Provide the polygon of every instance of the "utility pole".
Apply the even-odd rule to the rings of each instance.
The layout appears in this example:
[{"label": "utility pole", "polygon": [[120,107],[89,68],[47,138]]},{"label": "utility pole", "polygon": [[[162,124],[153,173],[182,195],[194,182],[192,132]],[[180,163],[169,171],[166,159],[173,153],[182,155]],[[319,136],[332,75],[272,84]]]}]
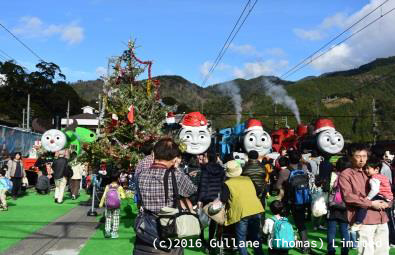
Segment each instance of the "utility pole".
[{"label": "utility pole", "polygon": [[26,121],[27,125],[26,126],[27,130],[30,130],[30,122],[29,124],[30,120],[30,94],[28,94],[27,109],[27,123]]},{"label": "utility pole", "polygon": [[98,101],[99,106],[98,123],[98,127],[97,132],[98,136],[100,133],[102,113],[102,107],[103,107],[101,94],[99,92],[99,103]]},{"label": "utility pole", "polygon": [[277,128],[278,123],[277,118],[277,101],[274,101],[274,115],[273,113],[274,117],[274,121],[273,128],[275,131]]},{"label": "utility pole", "polygon": [[68,99],[67,112],[67,120],[66,127],[70,126],[69,125],[69,121],[70,107],[70,102]]},{"label": "utility pole", "polygon": [[22,128],[25,129],[25,114],[26,110],[27,109],[23,108],[23,119]]},{"label": "utility pole", "polygon": [[373,139],[373,145],[377,144],[376,143],[376,140],[378,132],[378,130],[377,125],[378,127],[376,120],[376,109],[377,111],[375,104],[375,98],[373,98],[372,101],[372,123]]}]

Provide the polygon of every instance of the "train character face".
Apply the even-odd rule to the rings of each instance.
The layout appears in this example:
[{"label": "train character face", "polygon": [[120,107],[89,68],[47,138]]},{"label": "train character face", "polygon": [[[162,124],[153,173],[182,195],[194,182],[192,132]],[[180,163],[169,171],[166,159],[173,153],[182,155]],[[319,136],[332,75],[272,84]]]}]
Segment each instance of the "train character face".
[{"label": "train character face", "polygon": [[342,150],[344,146],[344,139],[342,135],[337,131],[333,129],[329,129],[323,131],[318,134],[317,139],[317,144],[320,151],[330,154],[336,154],[342,151]]},{"label": "train character face", "polygon": [[204,126],[200,127],[184,127],[181,131],[179,136],[182,141],[187,145],[186,151],[187,153],[196,155],[204,153],[210,147],[211,141],[211,136],[207,126]]},{"label": "train character face", "polygon": [[61,150],[66,146],[67,140],[66,136],[62,131],[55,129],[50,129],[43,134],[41,138],[41,143],[42,145],[47,151],[54,152]]},{"label": "train character face", "polygon": [[210,147],[211,141],[211,133],[208,127],[208,122],[204,115],[199,112],[192,112],[185,115],[182,121],[182,128],[178,137],[187,145],[186,152],[190,154],[196,155],[204,153]]},{"label": "train character face", "polygon": [[260,156],[263,155],[270,153],[272,146],[272,140],[269,134],[263,130],[256,129],[247,132],[244,137],[244,146],[246,151],[248,152],[252,150],[254,150],[258,152]]}]

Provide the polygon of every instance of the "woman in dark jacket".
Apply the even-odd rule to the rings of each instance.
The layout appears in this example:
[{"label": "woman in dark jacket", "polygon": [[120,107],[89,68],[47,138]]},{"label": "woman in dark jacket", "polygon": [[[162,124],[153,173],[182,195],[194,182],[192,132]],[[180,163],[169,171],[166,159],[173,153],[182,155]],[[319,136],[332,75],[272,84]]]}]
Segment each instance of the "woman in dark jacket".
[{"label": "woman in dark jacket", "polygon": [[[334,198],[336,193],[337,181],[338,175],[344,170],[351,167],[351,163],[344,157],[337,160],[336,167],[337,172],[332,172],[330,176],[329,201],[328,223],[327,236],[327,250],[329,255],[334,255],[335,253],[334,242],[336,234],[336,227],[338,224],[340,231],[341,237],[343,241],[342,243],[347,244],[350,239],[350,236],[348,230],[348,223],[346,213],[346,206],[343,201],[340,203],[338,202],[336,203]],[[341,248],[341,255],[347,255],[349,250],[346,244],[346,246]]]},{"label": "woman in dark jacket", "polygon": [[[207,160],[207,164],[203,164],[200,179],[200,183],[198,197],[198,207],[202,208],[204,206],[218,198],[219,198],[219,193],[221,192],[221,188],[224,182],[225,177],[225,173],[224,169],[217,161],[217,157],[215,153],[208,153]],[[216,222],[211,219],[209,227],[209,241],[213,239],[215,234],[216,226]],[[203,230],[200,237],[205,244]]]},{"label": "woman in dark jacket", "polygon": [[10,178],[13,184],[12,192],[12,196],[14,200],[16,200],[18,195],[20,192],[22,185],[22,179],[27,176],[26,175],[23,165],[22,161],[21,154],[20,152],[16,152],[7,163],[8,169],[7,173],[7,177]]}]

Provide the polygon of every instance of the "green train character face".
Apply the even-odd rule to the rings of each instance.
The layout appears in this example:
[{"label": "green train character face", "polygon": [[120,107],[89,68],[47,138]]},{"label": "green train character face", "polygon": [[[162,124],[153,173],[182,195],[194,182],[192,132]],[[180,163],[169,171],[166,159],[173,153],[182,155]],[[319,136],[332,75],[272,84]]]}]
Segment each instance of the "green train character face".
[{"label": "green train character face", "polygon": [[97,135],[89,129],[76,126],[78,125],[77,121],[73,118],[73,123],[68,127],[64,129],[60,130],[54,129],[49,130],[44,133],[41,140],[43,147],[48,151],[55,152],[67,148],[72,149],[70,150],[78,155],[82,152],[82,143],[92,143],[96,141]]},{"label": "green train character face", "polygon": [[91,143],[95,141],[96,141],[97,137],[95,133],[92,131],[88,129],[80,127],[78,127],[75,129],[75,133],[81,143]]}]

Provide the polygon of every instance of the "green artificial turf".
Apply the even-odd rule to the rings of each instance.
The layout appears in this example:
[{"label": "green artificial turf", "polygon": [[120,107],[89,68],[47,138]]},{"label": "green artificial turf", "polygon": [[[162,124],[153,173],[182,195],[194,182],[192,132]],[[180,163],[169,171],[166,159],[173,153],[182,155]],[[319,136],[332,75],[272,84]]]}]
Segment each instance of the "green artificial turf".
[{"label": "green artificial turf", "polygon": [[8,211],[0,211],[0,253],[31,234],[52,222],[61,216],[69,212],[70,210],[78,205],[80,201],[84,201],[88,199],[88,196],[83,191],[77,200],[70,200],[67,193],[65,193],[64,204],[55,204],[54,201],[53,192],[48,195],[38,195],[34,190],[28,190],[26,195],[15,200],[8,198],[7,201],[9,209]]},{"label": "green artificial turf", "polygon": [[[129,200],[124,200],[122,204],[119,232],[119,239],[104,239],[104,224],[101,224],[100,228],[96,232],[81,250],[80,255],[114,254],[121,255],[129,255],[132,253],[135,236],[133,228],[133,223],[138,211],[135,205]],[[313,231],[312,228],[311,223],[307,223],[309,234],[309,242],[316,241],[318,248],[312,249],[318,254],[326,254],[326,231],[321,230]],[[185,255],[201,255],[205,254],[202,249],[194,248],[189,248],[185,249]],[[294,249],[289,252],[289,254],[301,254]],[[357,254],[356,250],[352,250],[348,253],[351,255]],[[267,218],[272,216],[269,209],[266,213]],[[390,254],[395,255],[395,249],[391,249]],[[264,244],[264,251],[267,255],[267,246]],[[335,243],[340,247],[339,237]],[[340,249],[337,247],[337,254],[340,254]],[[208,235],[206,228],[206,239]],[[291,216],[290,218],[291,223],[293,222]],[[322,239],[322,247],[320,250],[321,243]],[[98,219],[100,219],[99,215]]]}]

